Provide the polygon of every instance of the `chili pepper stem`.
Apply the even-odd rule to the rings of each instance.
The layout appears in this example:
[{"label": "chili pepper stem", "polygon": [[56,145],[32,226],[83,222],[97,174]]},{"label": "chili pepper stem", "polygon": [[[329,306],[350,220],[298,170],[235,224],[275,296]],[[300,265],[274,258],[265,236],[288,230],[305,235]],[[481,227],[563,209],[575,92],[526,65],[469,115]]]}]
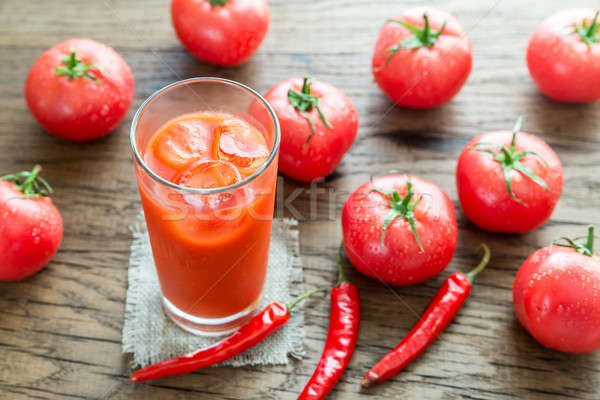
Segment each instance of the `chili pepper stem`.
[{"label": "chili pepper stem", "polygon": [[294,307],[300,302],[310,296],[318,292],[324,291],[326,289],[320,288],[316,289],[313,289],[295,298],[289,302],[285,304],[288,309],[289,310],[290,310]]},{"label": "chili pepper stem", "polygon": [[343,253],[344,247],[343,240],[340,244],[338,251],[338,266],[337,264],[338,272],[338,279],[335,285],[336,286],[337,286],[344,282],[348,282],[343,269]]},{"label": "chili pepper stem", "polygon": [[487,265],[490,259],[490,251],[488,247],[485,243],[481,243],[480,246],[484,251],[484,255],[477,267],[465,275],[466,275],[470,283],[472,284],[474,279]]}]

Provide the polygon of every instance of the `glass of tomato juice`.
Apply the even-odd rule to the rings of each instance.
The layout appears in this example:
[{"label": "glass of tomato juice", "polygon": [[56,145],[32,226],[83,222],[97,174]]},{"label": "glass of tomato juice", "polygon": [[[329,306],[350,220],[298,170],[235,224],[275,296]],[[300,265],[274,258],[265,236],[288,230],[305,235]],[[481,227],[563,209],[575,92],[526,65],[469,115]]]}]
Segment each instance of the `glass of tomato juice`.
[{"label": "glass of tomato juice", "polygon": [[274,205],[280,133],[277,117],[268,103],[255,91],[239,83],[220,78],[195,78],[177,82],[155,92],[139,108],[132,123],[130,141],[135,163],[138,185],[166,314],[180,327],[195,334],[215,336],[231,332],[249,319],[257,308],[266,276]]}]

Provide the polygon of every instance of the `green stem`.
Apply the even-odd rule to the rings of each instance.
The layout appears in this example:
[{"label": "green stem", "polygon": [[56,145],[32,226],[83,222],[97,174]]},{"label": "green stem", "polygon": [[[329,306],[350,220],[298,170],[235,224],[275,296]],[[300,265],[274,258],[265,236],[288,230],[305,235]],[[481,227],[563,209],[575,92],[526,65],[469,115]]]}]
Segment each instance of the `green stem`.
[{"label": "green stem", "polygon": [[83,63],[81,59],[77,58],[76,49],[72,48],[69,55],[62,56],[61,61],[64,65],[60,65],[55,70],[56,75],[62,75],[67,76],[71,79],[75,79],[81,77],[86,77],[97,83],[101,82],[101,80],[88,72],[91,70],[96,70],[103,74],[103,70],[100,66],[90,62]]},{"label": "green stem", "polygon": [[428,43],[430,40],[430,35],[431,31],[429,22],[427,14],[425,14],[424,13],[423,18],[425,22],[423,33],[423,41],[424,43]]},{"label": "green stem", "polygon": [[310,79],[308,76],[304,76],[303,79],[303,85],[301,91],[302,93],[310,96],[311,92],[310,83]]},{"label": "green stem", "polygon": [[513,131],[511,143],[511,149],[514,153],[516,137],[518,133],[521,129],[522,124],[523,120],[523,116],[519,116],[513,128]]},{"label": "green stem", "polygon": [[224,6],[226,4],[228,0],[209,0],[209,1],[212,6]]},{"label": "green stem", "polygon": [[[575,240],[568,237],[563,237],[553,242],[554,246],[555,245],[572,248],[580,254],[592,257],[594,256],[594,238],[595,240],[594,231],[594,226],[590,225],[588,228],[588,232],[587,236],[586,243],[582,243],[576,240],[577,238]],[[567,242],[567,244],[558,243],[561,239]]]},{"label": "green stem", "polygon": [[397,44],[385,49],[383,53],[388,53],[388,56],[385,62],[386,66],[398,51],[403,50],[410,50],[422,47],[430,48],[434,46],[438,37],[442,34],[446,26],[446,21],[444,21],[439,31],[432,30],[427,14],[423,14],[424,23],[424,27],[420,28],[412,24],[405,21],[391,19],[386,22],[398,23],[410,31],[412,34]]},{"label": "green stem", "polygon": [[413,187],[410,177],[406,174],[404,174],[407,184],[406,194],[404,198],[396,191],[389,192],[384,190],[377,189],[373,187],[371,191],[381,193],[388,198],[390,208],[383,222],[381,238],[381,247],[385,248],[385,235],[387,230],[390,225],[396,218],[400,217],[406,220],[409,224],[414,237],[420,249],[420,253],[424,252],[424,249],[417,231],[415,217],[413,212],[420,202],[422,198],[420,197],[413,201],[415,194],[412,189]]},{"label": "green stem", "polygon": [[32,182],[36,180],[38,177],[42,169],[40,165],[35,165],[31,172],[30,173],[26,178],[22,184],[21,187],[26,187],[32,184]]},{"label": "green stem", "polygon": [[600,12],[598,11],[597,11],[594,16],[593,20],[588,29],[587,32],[588,37],[593,35],[597,29],[597,20]]},{"label": "green stem", "polygon": [[466,275],[468,279],[471,284],[473,283],[474,279],[487,265],[490,259],[491,253],[488,247],[485,243],[481,243],[480,246],[484,251],[484,255],[477,267],[465,275]]},{"label": "green stem", "polygon": [[591,49],[600,39],[600,35],[598,33],[600,26],[598,23],[599,10],[595,14],[593,19],[589,26],[587,25],[587,21],[584,19],[580,27],[575,27],[574,33],[579,35],[584,43]]},{"label": "green stem", "polygon": [[318,289],[313,289],[295,298],[286,304],[286,305],[288,309],[289,310],[293,309],[298,303],[310,296],[318,292],[324,291],[325,289],[320,288]]},{"label": "green stem", "polygon": [[13,183],[23,194],[22,198],[30,198],[43,196],[47,196],[53,192],[53,190],[46,180],[39,175],[42,170],[41,166],[37,165],[30,171],[24,171],[14,174],[5,175],[0,177],[0,180],[5,180]]},{"label": "green stem", "polygon": [[300,93],[292,89],[289,89],[287,94],[289,103],[297,110],[301,113],[308,123],[311,131],[304,144],[306,145],[317,131],[308,112],[314,108],[317,110],[319,117],[328,129],[332,129],[331,125],[328,121],[321,108],[320,103],[320,98],[315,96],[311,95],[311,79],[307,75],[303,79],[303,83]]},{"label": "green stem", "polygon": [[594,249],[594,238],[595,240],[594,231],[594,226],[590,225],[588,228],[588,234],[587,239],[586,246],[593,255]]},{"label": "green stem", "polygon": [[[515,196],[512,190],[512,171],[514,170],[529,178],[536,184],[540,186],[547,192],[550,192],[547,183],[520,161],[529,156],[533,156],[542,161],[547,168],[549,168],[548,162],[538,154],[532,151],[516,151],[515,147],[517,135],[520,131],[523,119],[521,115],[517,120],[513,128],[510,145],[506,146],[495,143],[483,142],[476,143],[473,147],[478,151],[490,154],[494,160],[501,164],[505,183],[508,192],[511,198],[518,203],[526,207],[529,206],[523,201]],[[479,146],[494,146],[500,151],[498,152],[488,148],[478,149]]]},{"label": "green stem", "polygon": [[338,279],[335,285],[336,286],[337,286],[344,282],[348,282],[348,281],[343,270],[343,251],[344,247],[343,244],[343,240],[340,244],[338,251],[338,266],[337,264],[338,272]]}]

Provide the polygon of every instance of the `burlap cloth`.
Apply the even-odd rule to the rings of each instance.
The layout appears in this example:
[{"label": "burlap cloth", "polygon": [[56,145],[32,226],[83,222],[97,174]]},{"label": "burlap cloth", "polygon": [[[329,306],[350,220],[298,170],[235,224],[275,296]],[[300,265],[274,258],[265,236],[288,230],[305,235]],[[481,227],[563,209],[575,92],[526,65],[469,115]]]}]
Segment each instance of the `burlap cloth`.
[{"label": "burlap cloth", "polygon": [[[122,349],[123,353],[132,353],[134,366],[144,366],[210,345],[221,339],[195,336],[184,331],[171,322],[164,314],[161,303],[160,290],[145,224],[142,217],[138,223],[131,228],[133,235],[129,265],[128,279],[129,283],[127,294]],[[287,301],[302,292],[303,275],[299,252],[297,221],[290,219],[275,219],[273,222],[268,271],[260,308],[272,301]],[[261,343],[244,353],[222,363],[235,366],[248,365],[287,364],[289,355],[299,358],[303,353],[302,343],[304,335],[304,312],[300,304],[295,308],[291,318],[287,325]]]}]

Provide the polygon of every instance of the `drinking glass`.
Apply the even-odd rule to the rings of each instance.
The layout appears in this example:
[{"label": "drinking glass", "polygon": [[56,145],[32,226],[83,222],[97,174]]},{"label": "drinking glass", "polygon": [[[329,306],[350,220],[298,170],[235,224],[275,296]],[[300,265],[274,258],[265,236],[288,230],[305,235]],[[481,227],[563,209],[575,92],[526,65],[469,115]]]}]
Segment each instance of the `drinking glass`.
[{"label": "drinking glass", "polygon": [[[180,327],[194,334],[216,336],[234,331],[251,317],[259,303],[267,272],[270,239],[274,205],[280,135],[278,120],[272,108],[260,94],[245,85],[229,80],[217,78],[194,78],[173,83],[155,92],[140,106],[132,122],[130,137],[140,195],[161,290],[164,311]],[[182,115],[192,113],[229,114],[250,123],[262,133],[270,152],[264,164],[250,176],[230,186],[204,189],[180,186],[163,178],[144,161],[144,153],[153,135],[166,123]]]}]

